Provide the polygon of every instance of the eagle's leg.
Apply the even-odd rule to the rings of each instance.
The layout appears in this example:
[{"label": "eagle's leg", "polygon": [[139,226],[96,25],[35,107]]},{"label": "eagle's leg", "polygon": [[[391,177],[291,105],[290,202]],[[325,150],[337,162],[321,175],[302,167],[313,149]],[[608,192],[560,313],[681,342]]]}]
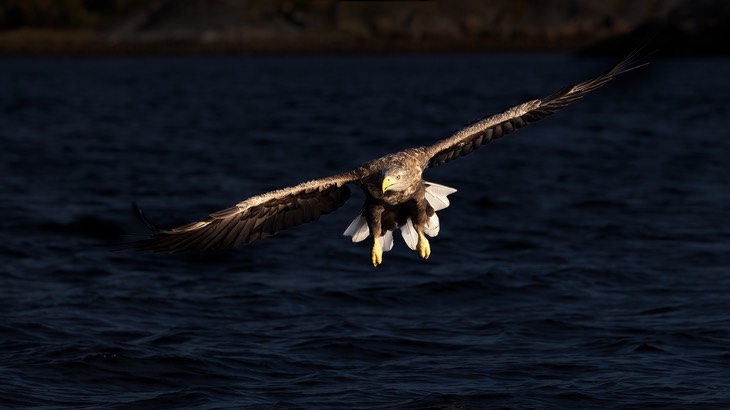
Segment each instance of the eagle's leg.
[{"label": "eagle's leg", "polygon": [[373,244],[371,252],[371,259],[374,267],[379,266],[382,262],[383,251],[379,240],[382,234],[382,229],[381,225],[382,221],[382,214],[385,208],[381,205],[367,206],[366,218],[370,231],[371,236],[373,239]]},{"label": "eagle's leg", "polygon": [[420,257],[424,259],[428,259],[430,255],[431,251],[429,242],[427,238],[425,237],[424,233],[421,229],[418,233],[419,239],[418,237],[417,249]]},{"label": "eagle's leg", "polygon": [[422,185],[413,201],[409,202],[411,215],[414,227],[418,234],[418,240],[416,249],[419,255],[423,259],[428,259],[431,253],[430,244],[424,233],[426,225],[428,224],[429,219],[435,212],[428,202],[425,198],[425,189]]}]

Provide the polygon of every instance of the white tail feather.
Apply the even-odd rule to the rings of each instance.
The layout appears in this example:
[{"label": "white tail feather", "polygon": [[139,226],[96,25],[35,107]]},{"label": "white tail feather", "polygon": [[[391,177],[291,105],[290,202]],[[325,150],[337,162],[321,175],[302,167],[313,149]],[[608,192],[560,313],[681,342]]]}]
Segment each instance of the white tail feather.
[{"label": "white tail feather", "polygon": [[369,229],[366,218],[360,213],[351,223],[348,227],[344,232],[343,235],[352,237],[352,242],[359,242],[365,239],[369,236]]},{"label": "white tail feather", "polygon": [[416,250],[418,239],[418,235],[412,222],[409,217],[406,224],[400,227],[401,235],[408,247],[412,250]]},{"label": "white tail feather", "polygon": [[434,211],[434,213],[429,219],[423,232],[431,237],[437,236],[440,230],[440,223],[438,215]]},{"label": "white tail feather", "polygon": [[424,181],[425,185],[425,197],[428,202],[435,211],[438,211],[446,208],[450,205],[450,201],[448,200],[447,196],[457,191],[456,189],[442,185],[426,181]]},{"label": "white tail feather", "polygon": [[384,235],[378,238],[379,241],[382,249],[385,252],[392,250],[394,244],[393,235],[393,231],[387,231]]}]

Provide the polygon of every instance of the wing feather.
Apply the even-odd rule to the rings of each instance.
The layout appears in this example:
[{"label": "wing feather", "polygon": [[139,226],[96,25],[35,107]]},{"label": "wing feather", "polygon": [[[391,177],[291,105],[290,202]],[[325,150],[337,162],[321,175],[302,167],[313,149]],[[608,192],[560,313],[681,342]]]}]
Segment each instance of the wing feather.
[{"label": "wing feather", "polygon": [[465,127],[448,138],[442,140],[431,146],[426,148],[426,152],[430,159],[428,163],[429,167],[435,167],[464,156],[490,142],[529,124],[553,114],[593,91],[601,87],[615,76],[648,64],[639,62],[643,57],[639,58],[639,49],[626,57],[605,73],[589,80],[571,87],[567,87],[542,99],[536,99],[511,108],[502,113],[490,116]]},{"label": "wing feather", "polygon": [[140,250],[175,252],[198,250],[216,250],[230,248],[240,244],[246,244],[275,234],[285,229],[316,220],[322,215],[340,208],[349,197],[350,191],[346,184],[356,181],[358,177],[351,172],[307,182],[294,186],[251,197],[232,207],[211,213],[206,219],[169,229],[163,229],[135,243],[134,247]]}]

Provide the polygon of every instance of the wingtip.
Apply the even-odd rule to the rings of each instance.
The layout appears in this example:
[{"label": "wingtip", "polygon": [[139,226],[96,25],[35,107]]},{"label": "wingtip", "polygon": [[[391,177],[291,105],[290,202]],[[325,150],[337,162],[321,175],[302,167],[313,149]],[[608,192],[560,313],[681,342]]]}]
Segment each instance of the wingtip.
[{"label": "wingtip", "polygon": [[609,74],[612,76],[620,75],[646,66],[650,64],[649,58],[657,53],[658,49],[647,51],[645,46],[639,46],[632,50],[613,67],[609,70]]},{"label": "wingtip", "polygon": [[148,220],[144,215],[142,210],[135,201],[131,202],[132,211],[136,218],[139,220],[148,228],[155,231],[162,231],[162,229]]}]

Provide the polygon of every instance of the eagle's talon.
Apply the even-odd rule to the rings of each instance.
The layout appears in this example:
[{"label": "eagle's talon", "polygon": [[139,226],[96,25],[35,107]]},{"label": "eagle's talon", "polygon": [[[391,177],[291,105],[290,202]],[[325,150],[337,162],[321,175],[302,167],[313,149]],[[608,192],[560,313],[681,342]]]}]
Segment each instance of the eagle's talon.
[{"label": "eagle's talon", "polygon": [[420,233],[419,234],[419,238],[418,242],[417,247],[419,254],[420,257],[424,259],[428,259],[431,253],[430,244],[425,236],[422,232]]},{"label": "eagle's talon", "polygon": [[372,262],[374,267],[375,267],[379,266],[382,262],[382,255],[383,253],[382,248],[378,240],[374,240],[373,247],[371,252]]}]

